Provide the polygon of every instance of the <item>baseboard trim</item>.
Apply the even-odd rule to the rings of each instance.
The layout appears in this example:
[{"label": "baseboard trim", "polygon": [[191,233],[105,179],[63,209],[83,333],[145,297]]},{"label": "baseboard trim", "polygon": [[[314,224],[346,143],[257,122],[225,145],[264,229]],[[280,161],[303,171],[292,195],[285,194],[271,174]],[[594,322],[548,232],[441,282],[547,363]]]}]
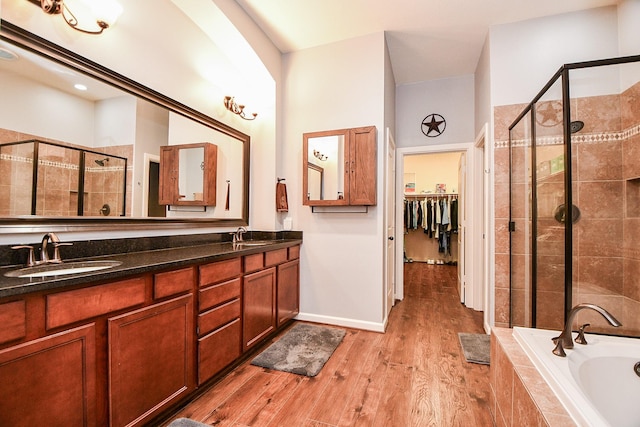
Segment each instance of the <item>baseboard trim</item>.
[{"label": "baseboard trim", "polygon": [[297,320],[313,322],[346,327],[376,332],[380,332],[384,333],[386,324],[382,323],[371,322],[352,319],[306,313],[300,313],[294,318]]}]

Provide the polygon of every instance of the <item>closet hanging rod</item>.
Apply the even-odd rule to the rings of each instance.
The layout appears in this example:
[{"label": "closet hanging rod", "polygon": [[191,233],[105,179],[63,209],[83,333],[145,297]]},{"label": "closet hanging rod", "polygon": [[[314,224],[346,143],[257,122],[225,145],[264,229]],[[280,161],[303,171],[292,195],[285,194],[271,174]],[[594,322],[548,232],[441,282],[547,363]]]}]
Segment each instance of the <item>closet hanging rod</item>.
[{"label": "closet hanging rod", "polygon": [[426,193],[424,194],[405,194],[404,196],[405,198],[410,197],[416,198],[443,197],[453,196],[457,197],[460,195],[457,193]]}]

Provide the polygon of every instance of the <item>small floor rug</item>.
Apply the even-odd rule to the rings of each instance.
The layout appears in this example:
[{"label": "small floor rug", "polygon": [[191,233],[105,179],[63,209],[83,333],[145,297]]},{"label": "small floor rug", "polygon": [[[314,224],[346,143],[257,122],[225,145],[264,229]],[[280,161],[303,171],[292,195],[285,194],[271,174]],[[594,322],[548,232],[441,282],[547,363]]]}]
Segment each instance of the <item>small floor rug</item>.
[{"label": "small floor rug", "polygon": [[459,338],[464,355],[467,362],[489,365],[490,363],[490,336],[486,334],[459,333]]},{"label": "small floor rug", "polygon": [[312,377],[317,375],[345,336],[346,330],[302,323],[297,323],[278,340],[252,360],[251,365]]},{"label": "small floor rug", "polygon": [[210,427],[210,425],[201,423],[187,418],[178,418],[170,423],[168,427]]}]

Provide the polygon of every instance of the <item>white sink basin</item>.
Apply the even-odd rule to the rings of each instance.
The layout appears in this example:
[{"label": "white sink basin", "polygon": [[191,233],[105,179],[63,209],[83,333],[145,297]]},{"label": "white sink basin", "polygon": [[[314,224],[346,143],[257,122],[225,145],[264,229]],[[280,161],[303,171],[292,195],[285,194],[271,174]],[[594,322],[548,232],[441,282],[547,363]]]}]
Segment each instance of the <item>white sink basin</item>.
[{"label": "white sink basin", "polygon": [[106,261],[83,261],[55,264],[50,264],[28,267],[8,272],[4,274],[7,277],[30,278],[38,278],[56,276],[77,274],[101,270],[118,266],[122,263],[119,261]]}]

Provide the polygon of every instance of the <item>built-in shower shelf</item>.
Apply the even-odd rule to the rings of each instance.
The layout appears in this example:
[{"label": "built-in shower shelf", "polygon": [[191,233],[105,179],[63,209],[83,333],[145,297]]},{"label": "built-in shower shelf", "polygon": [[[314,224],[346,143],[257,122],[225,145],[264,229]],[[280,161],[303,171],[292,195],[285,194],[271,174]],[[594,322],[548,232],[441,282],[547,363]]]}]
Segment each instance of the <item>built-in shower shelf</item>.
[{"label": "built-in shower shelf", "polygon": [[636,178],[627,179],[625,183],[625,192],[626,208],[625,213],[627,218],[640,218],[640,177]]}]

